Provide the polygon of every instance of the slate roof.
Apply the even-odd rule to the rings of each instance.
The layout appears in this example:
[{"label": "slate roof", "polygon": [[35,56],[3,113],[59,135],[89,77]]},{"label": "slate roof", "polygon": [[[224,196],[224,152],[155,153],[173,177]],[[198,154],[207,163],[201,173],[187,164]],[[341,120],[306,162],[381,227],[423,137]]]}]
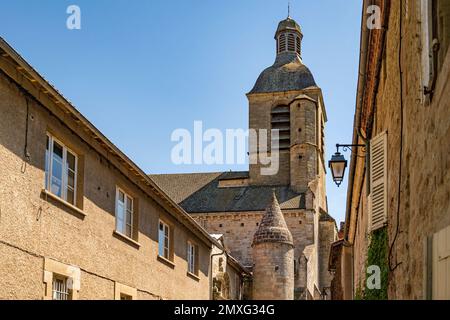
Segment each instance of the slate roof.
[{"label": "slate roof", "polygon": [[272,193],[272,197],[270,202],[267,206],[263,217],[257,231],[254,235],[253,241],[252,245],[256,245],[262,243],[284,243],[289,244],[293,246],[293,238],[291,233],[288,228],[282,212],[274,192]]},{"label": "slate roof", "polygon": [[270,67],[266,69],[261,73],[249,94],[261,93],[280,92],[296,90],[302,90],[311,87],[316,87],[316,83],[311,72],[302,62],[296,53],[290,52],[283,52],[285,53],[278,54],[275,63]]},{"label": "slate roof", "polygon": [[248,172],[224,172],[222,173],[173,174],[157,175],[150,175],[157,185],[176,201],[187,213],[211,213],[222,212],[226,213],[248,211],[264,211],[272,196],[274,190],[280,204],[281,209],[305,209],[305,194],[295,192],[288,186],[253,186],[231,187],[219,187],[219,181],[240,178],[248,177]]},{"label": "slate roof", "polygon": [[[311,87],[317,87],[313,76],[309,69],[304,65],[297,53],[286,51],[278,54],[273,65],[262,72],[258,78],[253,88],[248,94],[279,92],[301,90]],[[278,26],[275,36],[275,40],[281,32],[294,32],[299,33],[301,38],[303,37],[300,25],[296,21],[289,17],[286,19],[281,21]]]},{"label": "slate roof", "polygon": [[287,19],[280,21],[277,28],[276,35],[280,32],[287,30],[298,31],[296,32],[302,33],[302,31],[300,25],[293,19],[289,17]]},{"label": "slate roof", "polygon": [[178,174],[168,174],[150,175],[150,178],[178,204],[193,194],[198,191],[206,185],[211,182],[222,174],[220,171],[215,173],[200,173]]}]

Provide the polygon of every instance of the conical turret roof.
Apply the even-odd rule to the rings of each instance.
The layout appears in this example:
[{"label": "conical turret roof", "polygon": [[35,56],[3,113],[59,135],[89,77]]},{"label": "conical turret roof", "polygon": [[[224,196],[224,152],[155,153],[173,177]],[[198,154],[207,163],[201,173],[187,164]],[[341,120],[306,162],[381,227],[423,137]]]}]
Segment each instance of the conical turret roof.
[{"label": "conical turret roof", "polygon": [[288,228],[282,212],[277,199],[275,193],[273,193],[271,201],[267,207],[258,229],[254,236],[253,245],[264,243],[284,243],[288,244],[293,245],[293,238]]}]

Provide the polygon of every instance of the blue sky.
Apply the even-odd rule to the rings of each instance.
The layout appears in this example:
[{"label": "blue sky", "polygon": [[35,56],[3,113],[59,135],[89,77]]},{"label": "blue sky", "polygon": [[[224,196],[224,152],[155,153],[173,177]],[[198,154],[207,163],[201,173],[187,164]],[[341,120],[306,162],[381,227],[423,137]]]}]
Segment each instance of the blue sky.
[{"label": "blue sky", "polygon": [[[231,129],[248,127],[248,103],[245,95],[252,87],[261,71],[273,63],[275,56],[275,42],[273,38],[278,22],[287,16],[287,1],[275,0],[175,0],[169,1],[149,0],[57,0],[15,0],[2,3],[0,13],[0,34],[32,65],[66,97],[100,130],[146,172],[161,173],[246,170],[246,166],[173,165],[170,156],[174,143],[169,139],[173,130],[179,128],[193,129],[194,120],[202,120],[205,128]],[[357,79],[360,26],[362,4],[360,0],[292,0],[291,16],[301,24],[304,33],[303,48],[303,60],[313,73],[318,84],[323,90],[328,116],[326,129],[327,161],[335,151],[335,143],[351,143]],[[333,185],[330,173],[327,178],[327,190],[330,214],[340,221],[344,221],[347,181],[339,188]],[[81,30],[66,29],[67,7],[74,4],[81,8]]]}]

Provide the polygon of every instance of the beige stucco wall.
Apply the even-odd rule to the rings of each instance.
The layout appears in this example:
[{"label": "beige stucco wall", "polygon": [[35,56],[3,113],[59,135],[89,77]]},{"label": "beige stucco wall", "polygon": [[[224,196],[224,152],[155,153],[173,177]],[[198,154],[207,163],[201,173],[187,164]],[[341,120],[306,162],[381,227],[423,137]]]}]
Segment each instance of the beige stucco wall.
[{"label": "beige stucco wall", "polygon": [[[390,299],[424,299],[424,243],[426,238],[450,224],[450,196],[449,192],[450,178],[450,154],[449,150],[450,136],[449,112],[450,108],[450,50],[438,79],[435,95],[430,105],[423,94],[422,73],[422,59],[420,1],[408,1],[403,10],[403,38],[402,43],[403,91],[400,90],[399,41],[400,1],[393,1],[391,5],[389,24],[387,33],[386,56],[383,60],[382,65],[380,84],[376,98],[376,110],[373,137],[386,130],[388,134],[388,175],[387,180],[388,230],[389,246],[393,243],[398,223],[400,232],[393,246],[391,263],[392,267],[397,266],[390,276],[388,295]],[[354,286],[365,281],[365,272],[363,266],[367,253],[367,201],[364,187],[359,212],[354,250]],[[403,94],[403,107],[404,125],[402,134],[400,124],[400,98]],[[402,167],[401,184],[399,180],[400,163]],[[357,169],[357,177],[362,177],[362,170]],[[403,153],[399,154],[402,135]],[[360,196],[355,187],[353,198]],[[398,199],[400,195],[400,206],[398,211]]]},{"label": "beige stucco wall", "polygon": [[[137,289],[137,298],[168,299],[209,299],[209,246],[199,239],[194,232],[180,223],[146,193],[135,185],[132,175],[128,176],[120,172],[107,157],[102,156],[79,137],[83,132],[71,131],[41,105],[29,99],[28,149],[31,162],[24,161],[26,110],[25,98],[16,85],[1,73],[0,81],[0,186],[0,298],[42,299],[44,295],[44,258],[51,258],[65,264],[77,266],[81,271],[79,299],[114,299],[114,283],[118,282]],[[44,186],[44,162],[46,135],[48,130],[75,151],[80,157],[79,189],[83,190],[79,208],[85,215],[51,198],[46,199],[41,191]],[[134,239],[138,244],[113,234],[115,227],[115,198],[116,186],[120,186],[137,199],[138,231]],[[160,216],[174,227],[174,267],[157,260],[157,244],[158,222]],[[199,280],[187,276],[187,240],[193,240],[199,247]]]}]

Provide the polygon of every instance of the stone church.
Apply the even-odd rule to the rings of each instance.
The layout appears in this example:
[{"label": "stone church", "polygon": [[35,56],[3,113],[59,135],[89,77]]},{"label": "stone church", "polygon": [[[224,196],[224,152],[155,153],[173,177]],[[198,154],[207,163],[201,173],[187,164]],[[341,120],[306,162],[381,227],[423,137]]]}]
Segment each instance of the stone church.
[{"label": "stone church", "polygon": [[325,299],[329,293],[331,278],[328,268],[330,244],[336,240],[336,222],[328,213],[325,185],[326,170],[324,156],[324,128],[327,118],[321,89],[316,85],[313,75],[302,61],[302,30],[296,21],[289,17],[279,23],[275,34],[276,46],[276,58],[274,64],[263,71],[258,78],[253,88],[247,95],[249,102],[249,129],[279,130],[279,146],[277,150],[268,149],[268,153],[279,152],[279,172],[274,175],[261,175],[262,163],[251,164],[247,172],[230,172],[151,175],[151,179],[211,234],[220,235],[232,256],[253,272],[253,292],[247,298],[260,299]]}]

